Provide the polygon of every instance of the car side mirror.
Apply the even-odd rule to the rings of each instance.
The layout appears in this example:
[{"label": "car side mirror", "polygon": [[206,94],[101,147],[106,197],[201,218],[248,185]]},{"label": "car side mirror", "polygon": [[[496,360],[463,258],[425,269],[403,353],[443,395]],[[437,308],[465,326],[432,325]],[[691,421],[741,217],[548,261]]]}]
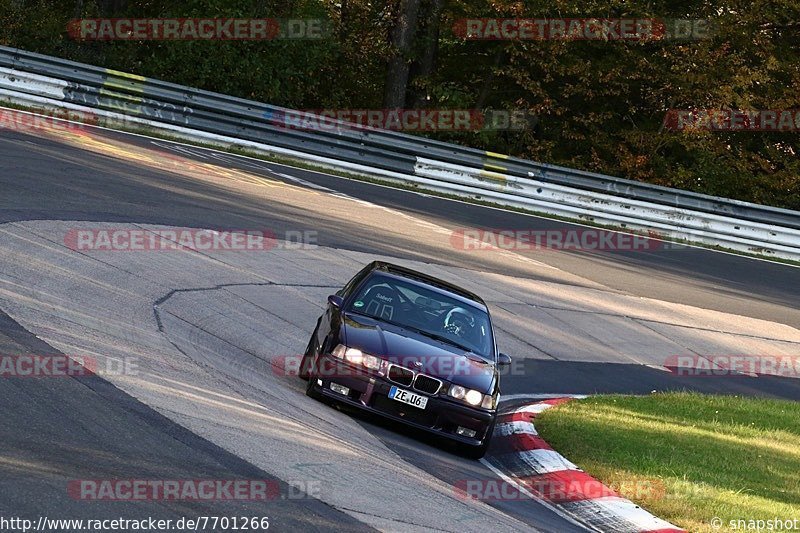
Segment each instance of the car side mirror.
[{"label": "car side mirror", "polygon": [[343,298],[341,296],[337,295],[333,294],[335,295],[329,295],[327,299],[328,303],[333,307],[337,309],[341,308],[344,302]]},{"label": "car side mirror", "polygon": [[498,366],[508,366],[512,363],[511,357],[506,354],[502,352],[498,354]]}]

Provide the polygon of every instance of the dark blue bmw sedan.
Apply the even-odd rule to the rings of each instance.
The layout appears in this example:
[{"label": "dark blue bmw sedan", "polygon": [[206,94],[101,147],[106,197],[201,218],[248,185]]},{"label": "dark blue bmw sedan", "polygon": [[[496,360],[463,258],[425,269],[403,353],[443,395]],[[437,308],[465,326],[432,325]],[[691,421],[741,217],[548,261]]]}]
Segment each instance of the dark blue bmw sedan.
[{"label": "dark blue bmw sedan", "polygon": [[337,293],[328,297],[327,309],[319,319],[303,357],[300,375],[308,380],[307,393],[312,398],[337,401],[456,441],[467,456],[478,458],[484,455],[492,436],[500,392],[498,367],[510,364],[510,357],[497,351],[489,310],[480,297],[455,285],[407,268],[383,262],[373,262],[366,266]]}]

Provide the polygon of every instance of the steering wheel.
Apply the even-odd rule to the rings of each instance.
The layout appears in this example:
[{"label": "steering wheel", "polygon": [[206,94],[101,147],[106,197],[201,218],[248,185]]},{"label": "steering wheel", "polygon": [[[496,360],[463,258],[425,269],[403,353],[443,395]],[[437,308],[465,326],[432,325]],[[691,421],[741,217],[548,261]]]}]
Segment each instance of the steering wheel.
[{"label": "steering wheel", "polygon": [[474,317],[467,311],[460,307],[455,307],[446,314],[444,321],[444,330],[460,338],[471,341],[474,332],[475,322]]}]

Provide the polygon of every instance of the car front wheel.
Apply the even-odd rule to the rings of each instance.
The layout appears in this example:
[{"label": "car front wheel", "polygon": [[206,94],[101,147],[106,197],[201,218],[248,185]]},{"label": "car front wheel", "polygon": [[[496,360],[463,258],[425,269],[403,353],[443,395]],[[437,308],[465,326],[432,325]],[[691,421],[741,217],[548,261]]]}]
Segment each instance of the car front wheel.
[{"label": "car front wheel", "polygon": [[316,331],[312,336],[308,344],[301,361],[299,370],[298,374],[301,379],[308,380],[310,375],[310,369],[313,363],[314,351],[314,343]]},{"label": "car front wheel", "polygon": [[322,394],[317,391],[315,387],[316,385],[316,380],[313,376],[309,376],[308,381],[306,388],[306,395],[309,397],[319,401],[323,400]]}]

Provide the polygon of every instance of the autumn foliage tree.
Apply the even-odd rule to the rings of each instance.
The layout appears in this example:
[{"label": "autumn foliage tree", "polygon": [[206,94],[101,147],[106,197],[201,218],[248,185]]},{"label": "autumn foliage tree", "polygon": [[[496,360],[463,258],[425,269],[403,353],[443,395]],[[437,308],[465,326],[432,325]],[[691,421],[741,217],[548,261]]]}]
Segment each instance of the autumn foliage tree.
[{"label": "autumn foliage tree", "polygon": [[[415,107],[525,111],[537,117],[527,129],[429,133],[441,139],[541,161],[711,194],[800,209],[799,124],[790,132],[669,131],[663,124],[669,109],[800,110],[800,4],[787,0],[731,0],[724,3],[694,0],[591,0],[579,3],[562,0],[493,1],[475,0],[249,0],[8,0],[0,5],[0,43],[294,108],[356,108]],[[66,23],[70,18],[100,16],[163,17],[270,17],[325,18],[333,29],[328,39],[257,42],[217,41],[77,42],[66,35]],[[470,40],[454,30],[462,19],[507,17],[552,18],[643,18],[709,20],[711,30],[706,38],[639,41],[599,40]]]}]

